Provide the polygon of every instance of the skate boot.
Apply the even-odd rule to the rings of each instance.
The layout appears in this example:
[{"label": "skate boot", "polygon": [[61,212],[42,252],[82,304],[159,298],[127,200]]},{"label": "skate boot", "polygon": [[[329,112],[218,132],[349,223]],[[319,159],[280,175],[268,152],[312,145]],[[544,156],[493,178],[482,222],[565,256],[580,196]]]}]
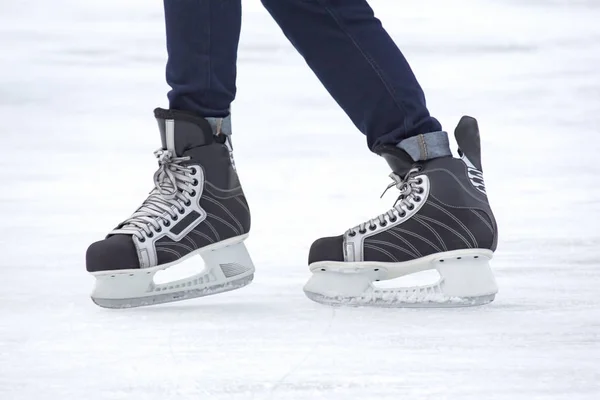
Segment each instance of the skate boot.
[{"label": "skate boot", "polygon": [[[254,267],[243,242],[247,238],[250,227],[250,212],[233,163],[229,136],[221,133],[220,124],[213,129],[206,119],[182,111],[155,109],[163,147],[155,152],[159,166],[154,176],[155,187],[138,210],[115,228],[104,240],[94,243],[88,248],[86,257],[87,269],[97,279],[91,298],[97,305],[109,308],[125,308],[176,301],[219,293],[243,287],[253,281]],[[195,255],[200,255],[204,259],[205,269],[197,275],[167,283],[157,284],[153,279],[155,274]]]},{"label": "skate boot", "polygon": [[[375,151],[384,157],[394,172],[390,175],[394,182],[388,188],[396,187],[401,193],[392,209],[347,231],[341,236],[317,239],[310,248],[309,265],[312,276],[304,288],[306,295],[314,301],[332,305],[378,306],[383,307],[447,307],[481,305],[493,301],[498,289],[489,264],[497,245],[497,226],[486,195],[482,174],[479,132],[476,119],[463,116],[455,132],[461,158],[443,157],[416,162],[402,149],[392,146],[382,146]],[[380,288],[372,282],[388,280],[426,270],[437,270],[440,279],[432,285],[387,289]]]}]

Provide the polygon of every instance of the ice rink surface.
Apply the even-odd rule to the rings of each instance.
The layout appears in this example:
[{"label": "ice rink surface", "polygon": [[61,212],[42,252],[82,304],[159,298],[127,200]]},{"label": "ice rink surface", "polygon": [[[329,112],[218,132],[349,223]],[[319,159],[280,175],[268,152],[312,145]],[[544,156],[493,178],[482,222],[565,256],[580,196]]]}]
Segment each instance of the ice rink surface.
[{"label": "ice rink surface", "polygon": [[74,1],[25,0],[0,3],[0,109],[2,149],[0,160],[0,249],[0,400],[209,399],[325,399],[598,400],[600,394],[600,1],[482,0],[372,1],[373,7],[404,52],[425,89],[431,111],[451,131],[463,112],[479,118],[483,136],[484,170],[489,195],[500,225],[500,244],[493,265],[500,288],[496,301],[489,306],[467,309],[332,309],[308,301],[300,289],[308,277],[307,250],[315,238],[339,233],[392,207],[393,195],[377,198],[388,182],[386,162],[367,151],[365,141],[324,90],[257,1],[244,1],[245,13],[239,59],[239,94],[234,106],[235,158],[253,214],[253,226],[248,245],[257,267],[256,281],[246,289],[218,296],[150,308],[114,311],[97,308],[88,298],[94,281],[84,270],[84,249],[133,212],[150,190],[156,164],[151,152],[160,145],[152,108],[166,105],[164,30],[161,1],[138,0]]}]

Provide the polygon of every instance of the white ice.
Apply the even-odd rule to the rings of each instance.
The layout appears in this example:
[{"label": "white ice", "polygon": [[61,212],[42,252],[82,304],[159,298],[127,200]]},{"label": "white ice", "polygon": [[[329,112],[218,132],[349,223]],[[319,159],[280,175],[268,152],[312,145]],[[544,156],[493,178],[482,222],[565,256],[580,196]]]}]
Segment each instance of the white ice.
[{"label": "white ice", "polygon": [[151,308],[111,311],[98,308],[88,299],[93,283],[84,266],[85,249],[136,208],[152,186],[153,151],[159,144],[152,108],[166,105],[164,30],[161,1],[140,0],[20,0],[0,3],[0,112],[2,149],[0,159],[0,283],[0,400],[209,399],[459,399],[463,400],[600,399],[600,24],[600,3],[595,0],[483,0],[373,1],[374,8],[408,58],[425,89],[431,110],[450,131],[464,112],[478,117],[482,127],[486,184],[500,224],[501,241],[493,265],[500,288],[496,302],[482,308],[429,310],[332,309],[308,301],[300,289],[309,275],[306,264],[308,248],[315,238],[338,233],[391,207],[393,197],[377,198],[388,182],[385,162],[367,151],[365,141],[325,91],[257,1],[245,1],[244,27],[239,57],[239,94],[234,106],[235,156],[253,214],[253,227],[248,244],[259,272],[249,288],[218,296]]}]

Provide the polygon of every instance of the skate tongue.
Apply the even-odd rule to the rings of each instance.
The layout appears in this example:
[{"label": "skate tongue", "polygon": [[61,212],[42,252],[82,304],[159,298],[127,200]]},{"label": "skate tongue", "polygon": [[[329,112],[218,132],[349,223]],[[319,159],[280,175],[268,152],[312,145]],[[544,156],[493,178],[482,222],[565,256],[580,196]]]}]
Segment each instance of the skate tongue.
[{"label": "skate tongue", "polygon": [[194,114],[188,112],[176,110],[169,110],[158,108],[154,111],[159,127],[162,145],[163,149],[173,151],[177,157],[181,157],[187,151],[194,148],[209,145],[215,142],[215,138],[212,128],[207,120]]},{"label": "skate tongue", "polygon": [[414,162],[411,156],[403,150],[395,146],[386,145],[382,145],[374,149],[374,152],[384,158],[394,173],[402,177],[406,175],[410,170],[414,163]]}]

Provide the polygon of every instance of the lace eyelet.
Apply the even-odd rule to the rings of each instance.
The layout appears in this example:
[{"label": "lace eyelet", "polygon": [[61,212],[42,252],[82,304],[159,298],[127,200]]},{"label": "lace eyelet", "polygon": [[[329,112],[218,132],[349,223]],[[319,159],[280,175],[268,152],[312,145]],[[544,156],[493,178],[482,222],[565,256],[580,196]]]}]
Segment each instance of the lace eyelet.
[{"label": "lace eyelet", "polygon": [[197,168],[193,167],[191,168],[192,170],[192,175],[196,175],[198,172]]},{"label": "lace eyelet", "polygon": [[414,205],[411,204],[407,206],[407,209],[411,211],[414,209]]},{"label": "lace eyelet", "polygon": [[383,227],[387,226],[387,222],[383,221],[385,222],[380,223],[380,226]]},{"label": "lace eyelet", "polygon": [[420,202],[422,200],[421,197],[417,196],[414,198],[415,203],[416,202]]},{"label": "lace eyelet", "polygon": [[150,233],[146,235],[150,238],[151,238],[155,235],[151,232]]},{"label": "lace eyelet", "polygon": [[375,231],[377,227],[376,225],[370,225],[369,228],[370,231]]},{"label": "lace eyelet", "polygon": [[143,237],[139,239],[138,240],[138,241],[143,243],[144,242],[147,240]]},{"label": "lace eyelet", "polygon": [[422,178],[418,178],[417,183],[418,185],[419,183],[419,185],[423,183],[423,182]]},{"label": "lace eyelet", "polygon": [[351,231],[349,234],[350,237],[354,237],[356,236],[356,232],[355,231]]},{"label": "lace eyelet", "polygon": [[[185,213],[185,209],[181,209],[177,211],[180,213],[179,214],[183,215]],[[186,205],[188,204],[183,203]]]},{"label": "lace eyelet", "polygon": [[162,231],[162,227],[159,226],[159,228],[155,229],[157,233],[161,232]]},{"label": "lace eyelet", "polygon": [[191,205],[191,201],[189,200],[184,203],[184,205],[188,207]]},{"label": "lace eyelet", "polygon": [[172,219],[174,220],[172,221],[177,221],[178,220],[178,216],[176,215],[175,216],[174,215]]},{"label": "lace eyelet", "polygon": [[165,227],[168,227],[172,224],[168,221],[165,221],[164,224]]},{"label": "lace eyelet", "polygon": [[192,186],[197,186],[198,184],[198,180],[196,179],[194,179],[192,183]]},{"label": "lace eyelet", "polygon": [[420,194],[424,193],[424,189],[422,188],[418,188],[420,189],[416,192],[419,194]]},{"label": "lace eyelet", "polygon": [[423,170],[423,168],[420,164],[418,167],[417,165],[417,170],[418,172],[422,172]]},{"label": "lace eyelet", "polygon": [[366,232],[366,230],[359,230],[360,235],[361,234],[365,234]]},{"label": "lace eyelet", "polygon": [[192,192],[190,194],[191,197],[195,197],[197,193],[195,190],[192,190]]},{"label": "lace eyelet", "polygon": [[395,222],[397,221],[397,217],[392,217],[394,218],[390,218],[390,222],[394,223]]},{"label": "lace eyelet", "polygon": [[402,218],[406,216],[406,212],[403,211],[403,212],[399,214],[400,218]]}]

